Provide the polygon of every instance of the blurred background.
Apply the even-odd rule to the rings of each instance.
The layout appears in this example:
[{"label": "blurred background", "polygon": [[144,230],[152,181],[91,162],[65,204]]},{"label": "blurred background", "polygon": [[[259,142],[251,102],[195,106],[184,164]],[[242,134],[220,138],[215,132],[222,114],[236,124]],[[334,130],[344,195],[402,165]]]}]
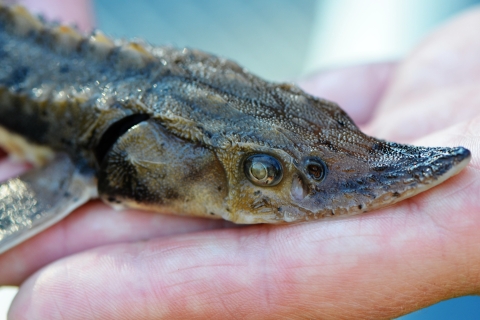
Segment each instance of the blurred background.
[{"label": "blurred background", "polygon": [[334,0],[186,0],[179,1],[153,0],[121,1],[95,0],[93,4],[98,28],[111,35],[128,38],[141,37],[155,44],[169,44],[181,47],[193,47],[233,59],[254,73],[270,80],[294,79],[321,69],[375,61],[395,60],[401,58],[433,28],[451,16],[479,2],[475,0]]},{"label": "blurred background", "polygon": [[[281,81],[295,80],[318,71],[362,63],[399,60],[426,36],[432,29],[459,12],[480,3],[480,0],[282,0],[183,0],[179,1],[153,0],[120,1],[94,0],[92,4],[97,28],[114,37],[132,38],[139,37],[157,45],[166,44],[182,47],[192,47],[233,59],[256,74],[270,80]],[[480,319],[480,297],[472,296],[449,300],[400,318],[404,320],[429,319]],[[4,319],[9,304],[15,293],[16,288],[0,288],[0,320]]]}]

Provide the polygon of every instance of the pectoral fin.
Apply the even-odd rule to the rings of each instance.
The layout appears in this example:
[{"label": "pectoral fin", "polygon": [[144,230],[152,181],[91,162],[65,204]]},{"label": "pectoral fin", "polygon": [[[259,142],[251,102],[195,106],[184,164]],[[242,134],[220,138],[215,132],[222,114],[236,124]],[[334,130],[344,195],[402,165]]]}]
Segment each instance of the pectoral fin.
[{"label": "pectoral fin", "polygon": [[42,231],[62,219],[75,209],[96,196],[96,187],[92,178],[80,173],[68,156],[59,154],[54,160],[44,167],[32,170],[23,175],[0,184],[0,254]]}]

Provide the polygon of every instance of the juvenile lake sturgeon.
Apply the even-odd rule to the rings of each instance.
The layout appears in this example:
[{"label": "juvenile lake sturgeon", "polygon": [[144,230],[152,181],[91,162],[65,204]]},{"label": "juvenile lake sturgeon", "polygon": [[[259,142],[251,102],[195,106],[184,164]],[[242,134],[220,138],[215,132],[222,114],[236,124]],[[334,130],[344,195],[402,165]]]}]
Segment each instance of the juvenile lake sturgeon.
[{"label": "juvenile lake sturgeon", "polygon": [[141,43],[111,40],[100,33],[84,36],[70,27],[47,24],[32,16],[23,7],[1,7],[0,14],[0,145],[10,153],[34,163],[38,167],[19,177],[0,184],[0,253],[12,247],[56,222],[90,199],[99,197],[116,208],[129,207],[208,218],[222,218],[238,223],[278,223],[310,220],[361,213],[392,204],[435,186],[461,171],[471,158],[466,148],[435,148],[417,147],[378,140],[363,134],[346,114],[334,103],[310,96],[293,85],[269,83],[249,73],[234,62],[195,50],[152,46]]}]

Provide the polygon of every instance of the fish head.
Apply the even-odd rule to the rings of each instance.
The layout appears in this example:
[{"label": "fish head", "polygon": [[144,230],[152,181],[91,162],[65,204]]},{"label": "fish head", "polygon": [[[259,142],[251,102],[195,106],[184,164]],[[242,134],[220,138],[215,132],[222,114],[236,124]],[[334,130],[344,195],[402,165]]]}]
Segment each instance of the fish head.
[{"label": "fish head", "polygon": [[[439,184],[464,168],[470,159],[470,153],[466,148],[419,147],[393,143],[374,138],[362,133],[345,112],[335,103],[309,95],[292,84],[273,84],[254,76],[230,61],[186,50],[170,62],[177,67],[158,80],[151,92],[153,98],[145,98],[145,105],[151,100],[148,124],[133,127],[119,139],[104,160],[100,170],[99,191],[103,197],[138,207],[164,212],[165,210],[197,216],[220,217],[238,223],[282,223],[343,216],[369,211],[393,204]],[[119,176],[136,178],[131,181]],[[119,191],[127,188],[129,193]]]}]

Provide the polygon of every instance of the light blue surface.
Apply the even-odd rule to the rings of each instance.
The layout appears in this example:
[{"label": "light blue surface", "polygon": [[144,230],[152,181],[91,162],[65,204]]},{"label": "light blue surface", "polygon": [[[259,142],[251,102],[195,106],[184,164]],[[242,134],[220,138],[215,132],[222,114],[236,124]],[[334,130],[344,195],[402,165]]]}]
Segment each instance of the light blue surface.
[{"label": "light blue surface", "polygon": [[130,38],[139,37],[157,45],[174,45],[178,47],[191,47],[233,59],[256,73],[270,79],[284,79],[298,75],[306,58],[309,38],[313,23],[315,0],[277,0],[243,1],[206,0],[156,1],[152,0],[120,1],[99,0],[94,2],[99,29],[112,36]]},{"label": "light blue surface", "polygon": [[480,319],[480,296],[468,296],[459,298],[453,299],[438,303],[428,308],[423,309],[397,319],[404,320],[431,320],[429,319],[442,320],[458,319],[465,320],[476,320]]}]

